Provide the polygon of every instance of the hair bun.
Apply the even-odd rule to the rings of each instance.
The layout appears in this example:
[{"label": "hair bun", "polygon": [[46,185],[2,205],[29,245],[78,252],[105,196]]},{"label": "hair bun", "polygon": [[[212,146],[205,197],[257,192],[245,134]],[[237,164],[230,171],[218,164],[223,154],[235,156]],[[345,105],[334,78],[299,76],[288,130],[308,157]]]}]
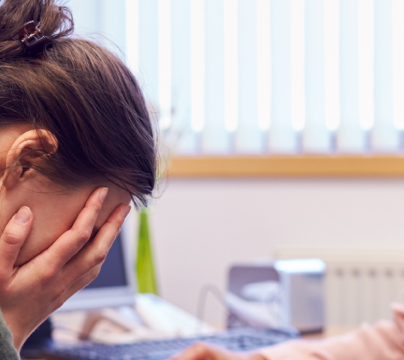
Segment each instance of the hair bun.
[{"label": "hair bun", "polygon": [[10,60],[28,55],[27,47],[18,40],[12,40],[24,24],[32,20],[39,25],[41,33],[53,40],[67,36],[73,32],[74,24],[72,14],[68,7],[58,5],[59,0],[4,0],[0,6],[0,60]]}]

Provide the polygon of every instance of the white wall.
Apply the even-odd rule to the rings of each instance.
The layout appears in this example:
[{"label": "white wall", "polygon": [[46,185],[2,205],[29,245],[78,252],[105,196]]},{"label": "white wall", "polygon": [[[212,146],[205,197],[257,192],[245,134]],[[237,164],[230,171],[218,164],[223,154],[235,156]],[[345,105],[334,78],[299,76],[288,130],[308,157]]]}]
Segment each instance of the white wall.
[{"label": "white wall", "polygon": [[[297,180],[285,179],[227,180],[207,179],[185,180],[171,179],[165,185],[165,190],[152,208],[152,232],[161,296],[192,313],[196,312],[198,294],[204,284],[214,284],[221,289],[225,289],[227,270],[232,263],[253,261],[258,258],[270,257],[276,248],[294,247],[323,248],[386,248],[393,249],[404,248],[404,180],[345,179],[341,180],[317,179]],[[206,319],[214,324],[221,324],[223,317],[223,307],[211,296],[206,309]]]}]

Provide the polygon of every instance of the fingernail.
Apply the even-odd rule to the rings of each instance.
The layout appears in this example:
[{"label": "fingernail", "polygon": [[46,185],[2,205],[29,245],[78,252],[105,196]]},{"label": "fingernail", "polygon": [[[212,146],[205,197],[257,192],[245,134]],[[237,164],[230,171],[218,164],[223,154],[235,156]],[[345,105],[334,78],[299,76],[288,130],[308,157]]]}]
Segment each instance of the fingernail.
[{"label": "fingernail", "polygon": [[29,207],[25,206],[22,206],[17,213],[14,218],[15,221],[22,224],[26,224],[31,218],[31,211]]},{"label": "fingernail", "polygon": [[124,219],[125,217],[125,220],[128,215],[131,209],[131,206],[127,206],[124,210],[123,213]]},{"label": "fingernail", "polygon": [[107,188],[103,188],[100,192],[100,199],[102,203],[103,203],[108,193],[109,189]]}]

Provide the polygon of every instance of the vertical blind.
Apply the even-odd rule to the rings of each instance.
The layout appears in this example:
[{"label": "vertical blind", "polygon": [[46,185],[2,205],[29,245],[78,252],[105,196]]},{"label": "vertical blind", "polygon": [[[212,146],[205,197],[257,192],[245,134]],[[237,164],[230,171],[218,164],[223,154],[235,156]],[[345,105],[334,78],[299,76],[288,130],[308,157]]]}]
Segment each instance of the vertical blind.
[{"label": "vertical blind", "polygon": [[[330,153],[363,153],[376,152],[395,153],[403,151],[404,111],[404,0],[85,0],[70,0],[79,34],[97,32],[115,43],[138,78],[151,109],[157,116],[164,136],[177,153],[195,154]],[[106,41],[107,46],[118,52],[112,44]]]}]

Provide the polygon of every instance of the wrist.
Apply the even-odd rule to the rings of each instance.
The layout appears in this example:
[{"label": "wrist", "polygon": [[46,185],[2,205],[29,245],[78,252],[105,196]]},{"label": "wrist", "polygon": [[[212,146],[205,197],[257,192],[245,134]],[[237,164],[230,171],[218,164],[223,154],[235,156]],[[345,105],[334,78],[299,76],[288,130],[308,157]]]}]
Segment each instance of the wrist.
[{"label": "wrist", "polygon": [[26,339],[27,338],[18,334],[14,335],[14,332],[13,334],[13,344],[18,353],[21,351],[22,346],[24,343]]},{"label": "wrist", "polygon": [[3,314],[4,320],[13,337],[13,344],[17,351],[20,352],[22,346],[28,336],[25,332],[20,329],[20,327],[15,324],[11,321],[8,320],[6,314]]}]

